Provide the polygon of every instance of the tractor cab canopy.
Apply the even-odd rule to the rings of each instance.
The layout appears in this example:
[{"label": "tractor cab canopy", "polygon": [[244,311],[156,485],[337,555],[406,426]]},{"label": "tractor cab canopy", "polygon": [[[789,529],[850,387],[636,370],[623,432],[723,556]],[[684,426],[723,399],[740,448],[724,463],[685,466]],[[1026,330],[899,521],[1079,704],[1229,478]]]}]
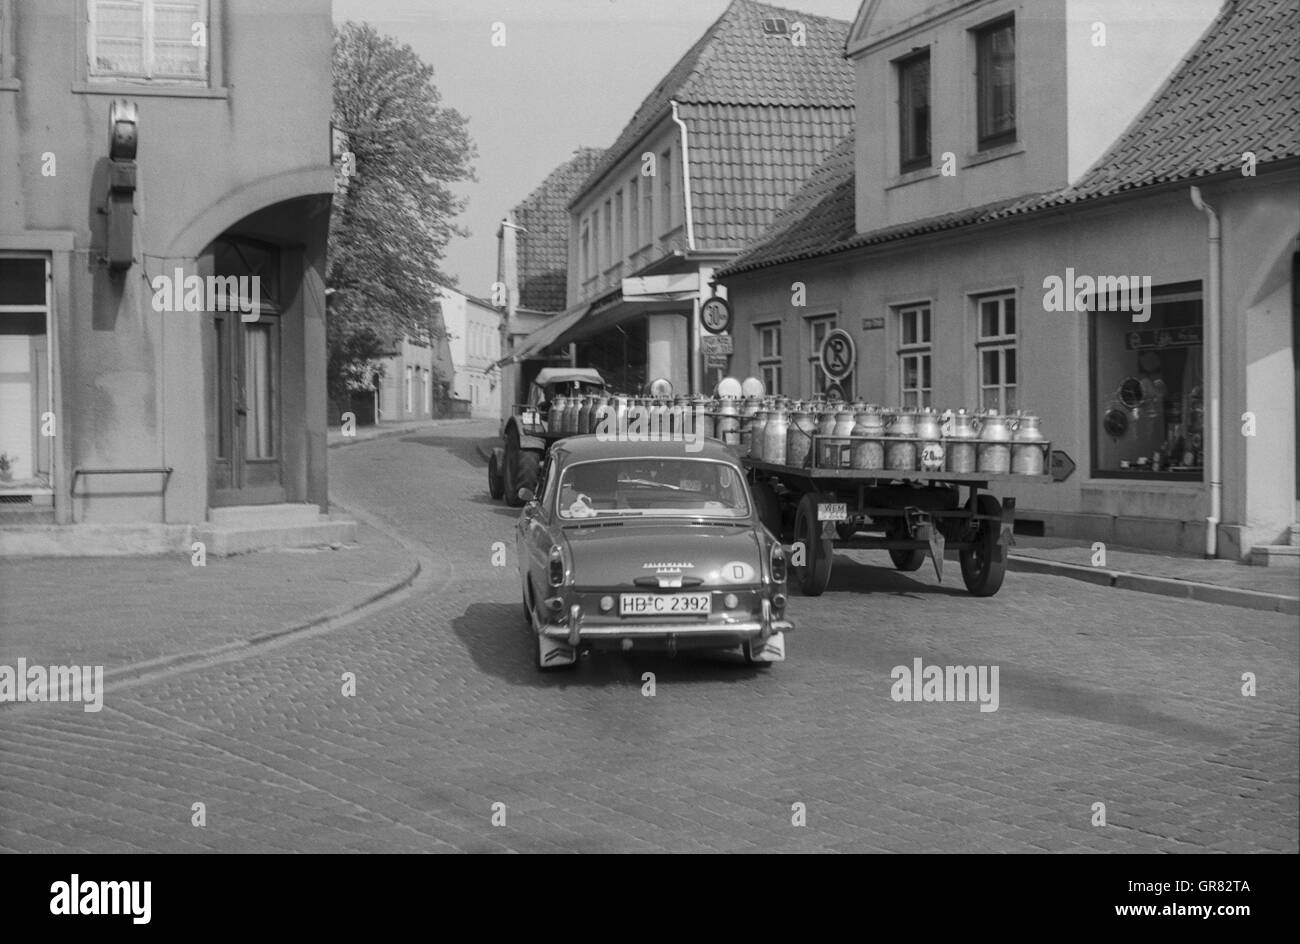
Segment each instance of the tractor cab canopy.
[{"label": "tractor cab canopy", "polygon": [[597,370],[589,368],[542,368],[533,380],[529,400],[530,405],[537,406],[547,403],[557,395],[569,396],[571,394],[581,395],[604,392],[608,387]]}]

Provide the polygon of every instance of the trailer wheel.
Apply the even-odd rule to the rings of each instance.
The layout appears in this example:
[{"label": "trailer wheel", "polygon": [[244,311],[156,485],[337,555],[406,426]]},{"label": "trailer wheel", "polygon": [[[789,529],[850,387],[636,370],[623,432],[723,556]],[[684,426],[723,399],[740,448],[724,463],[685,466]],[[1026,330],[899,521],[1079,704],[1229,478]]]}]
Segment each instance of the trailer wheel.
[{"label": "trailer wheel", "polygon": [[488,480],[490,497],[494,500],[502,499],[505,493],[504,470],[504,450],[498,447],[491,450],[488,466]]},{"label": "trailer wheel", "polygon": [[762,524],[779,540],[781,536],[781,513],[779,501],[773,488],[766,482],[757,482],[751,488],[756,508],[756,512]]},{"label": "trailer wheel", "polygon": [[[968,591],[973,595],[986,597],[996,594],[1002,585],[1006,568],[1005,550],[997,546],[1000,529],[999,520],[986,520],[980,523],[974,547],[960,551],[960,561],[963,578]],[[994,496],[982,494],[974,497],[973,508],[976,513],[993,516],[997,519],[1001,513],[1001,505]]]},{"label": "trailer wheel", "polygon": [[[913,572],[917,570],[924,564],[926,553],[924,549],[889,549],[888,553],[896,569],[901,572]],[[886,531],[886,537],[892,540],[901,540],[909,537],[906,527],[899,519],[893,519]]]},{"label": "trailer wheel", "polygon": [[[825,590],[829,582],[833,551],[832,542],[822,536],[821,524],[817,520],[817,494],[808,492],[801,499],[796,509],[794,534],[795,540],[803,543],[804,559],[802,566],[790,566],[802,594],[806,596],[820,596]],[[792,562],[799,557],[797,553],[792,556]]]}]

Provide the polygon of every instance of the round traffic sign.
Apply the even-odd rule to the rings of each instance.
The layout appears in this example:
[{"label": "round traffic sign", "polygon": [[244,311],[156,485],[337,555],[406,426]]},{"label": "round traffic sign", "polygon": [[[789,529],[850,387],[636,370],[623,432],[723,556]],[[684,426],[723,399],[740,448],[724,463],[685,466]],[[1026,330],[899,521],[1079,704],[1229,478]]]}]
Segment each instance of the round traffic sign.
[{"label": "round traffic sign", "polygon": [[701,322],[704,328],[715,334],[720,334],[729,330],[732,322],[732,312],[727,300],[717,296],[713,296],[701,303],[700,314]]},{"label": "round traffic sign", "polygon": [[853,371],[856,353],[855,344],[850,334],[842,329],[834,329],[827,334],[821,347],[820,356],[821,366],[829,378],[836,381],[845,380]]}]

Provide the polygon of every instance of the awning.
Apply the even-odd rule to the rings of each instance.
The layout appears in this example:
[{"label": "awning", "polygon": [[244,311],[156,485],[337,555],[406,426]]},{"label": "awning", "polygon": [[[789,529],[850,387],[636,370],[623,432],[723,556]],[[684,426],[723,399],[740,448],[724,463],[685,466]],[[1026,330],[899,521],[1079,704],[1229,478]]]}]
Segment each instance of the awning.
[{"label": "awning", "polygon": [[496,366],[515,363],[536,355],[546,348],[556,343],[567,330],[577,325],[586,313],[587,308],[581,308],[574,311],[553,317],[524,338],[513,352],[497,361]]}]

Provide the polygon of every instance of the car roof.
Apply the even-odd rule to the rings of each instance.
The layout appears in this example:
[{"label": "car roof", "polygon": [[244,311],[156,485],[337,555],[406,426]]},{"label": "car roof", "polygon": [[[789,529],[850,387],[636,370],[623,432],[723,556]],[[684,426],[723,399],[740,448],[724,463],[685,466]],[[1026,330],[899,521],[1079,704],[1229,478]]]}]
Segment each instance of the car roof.
[{"label": "car roof", "polygon": [[597,370],[590,368],[541,368],[532,382],[538,386],[545,386],[552,383],[579,382],[597,383],[603,386],[605,382]]},{"label": "car roof", "polygon": [[[566,438],[554,444],[552,452],[557,460],[565,463],[601,459],[624,458],[674,458],[707,459],[739,465],[738,456],[719,441],[707,438],[703,439],[701,448],[696,451],[686,451],[687,442],[663,439],[649,442],[610,441],[595,434],[586,434]],[[690,446],[695,449],[696,444],[692,442]]]}]

